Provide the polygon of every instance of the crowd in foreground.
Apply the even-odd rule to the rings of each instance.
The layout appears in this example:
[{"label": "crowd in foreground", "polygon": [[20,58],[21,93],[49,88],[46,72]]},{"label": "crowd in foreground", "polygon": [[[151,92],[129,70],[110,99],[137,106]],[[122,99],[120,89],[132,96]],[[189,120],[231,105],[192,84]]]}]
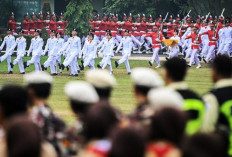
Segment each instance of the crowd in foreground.
[{"label": "crowd in foreground", "polygon": [[154,70],[147,68],[136,68],[132,70],[131,77],[133,84],[133,93],[136,101],[135,110],[128,114],[124,114],[110,102],[111,94],[117,83],[115,78],[107,72],[103,70],[96,70],[88,71],[85,76],[85,81],[75,81],[67,83],[63,89],[69,101],[70,107],[76,118],[75,122],[69,126],[60,118],[55,114],[48,103],[48,99],[50,95],[54,82],[53,78],[48,74],[44,72],[32,72],[24,76],[24,86],[10,85],[3,85],[0,91],[0,123],[1,127],[0,152],[0,157],[67,157],[71,156],[84,157],[200,157],[223,157],[232,156],[231,126],[232,84],[232,61],[228,56],[220,55],[214,59],[212,66],[212,80],[215,86],[207,94],[202,97],[190,89],[184,81],[187,71],[186,61],[182,59],[175,57],[167,61],[164,66],[164,73],[162,77]]}]

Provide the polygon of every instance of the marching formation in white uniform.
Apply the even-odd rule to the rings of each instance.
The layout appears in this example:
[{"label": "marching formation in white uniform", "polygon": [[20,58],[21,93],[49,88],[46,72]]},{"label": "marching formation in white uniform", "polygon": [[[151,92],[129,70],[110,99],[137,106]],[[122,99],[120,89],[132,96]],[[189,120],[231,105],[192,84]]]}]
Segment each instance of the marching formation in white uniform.
[{"label": "marching formation in white uniform", "polygon": [[[25,68],[29,67],[33,63],[35,67],[35,71],[43,71],[50,67],[51,73],[53,75],[58,75],[57,67],[59,67],[60,74],[65,68],[70,69],[70,76],[78,76],[79,72],[88,66],[91,70],[95,69],[95,59],[99,56],[103,58],[97,66],[98,68],[103,69],[108,68],[110,74],[113,74],[113,68],[110,60],[114,57],[114,53],[122,53],[122,58],[114,63],[116,68],[124,62],[129,75],[131,72],[129,62],[129,58],[134,50],[135,51],[134,45],[138,43],[139,50],[144,51],[148,54],[151,49],[153,54],[149,63],[152,66],[154,62],[158,63],[156,68],[161,68],[159,55],[161,50],[166,46],[165,40],[168,39],[163,33],[168,31],[162,28],[163,24],[160,25],[156,24],[152,25],[152,31],[146,33],[142,35],[140,40],[135,40],[136,38],[131,31],[125,29],[122,38],[116,43],[112,30],[106,30],[104,37],[100,40],[93,30],[90,30],[86,38],[81,39],[77,35],[77,30],[73,28],[72,36],[68,38],[66,43],[59,32],[57,35],[56,32],[52,31],[49,39],[48,39],[44,50],[43,51],[44,42],[40,35],[40,31],[36,29],[34,38],[32,38],[29,50],[26,52],[26,39],[23,37],[24,31],[19,32],[20,37],[15,40],[15,37],[11,35],[11,30],[7,30],[7,35],[4,39],[0,47],[1,51],[6,44],[6,52],[0,59],[1,62],[7,59],[8,69],[9,74],[13,74],[13,68],[17,63],[21,74],[25,74]],[[171,46],[167,46],[167,50],[169,53],[165,59],[168,60],[179,55],[180,52],[184,54],[184,58],[186,61],[190,57],[190,61],[188,65],[190,68],[193,64],[197,64],[197,69],[201,68],[200,62],[202,58],[205,63],[208,63],[215,58],[216,55],[222,54],[230,56],[232,51],[232,28],[229,20],[225,19],[225,23],[221,23],[220,28],[218,23],[216,27],[212,21],[207,21],[207,17],[203,22],[199,24],[192,21],[191,22],[184,24],[189,26],[184,33],[178,27],[174,27],[179,23],[172,23],[174,29],[170,31],[172,35],[168,37],[169,40],[176,40],[175,44]],[[16,47],[17,47],[17,58],[11,63],[11,55],[13,54]],[[48,57],[42,66],[40,60],[41,56],[45,56],[47,53]],[[32,56],[30,60],[23,62],[23,57],[26,56]],[[64,56],[64,60],[62,63],[62,56]],[[80,60],[80,65],[78,64],[78,60]]]}]

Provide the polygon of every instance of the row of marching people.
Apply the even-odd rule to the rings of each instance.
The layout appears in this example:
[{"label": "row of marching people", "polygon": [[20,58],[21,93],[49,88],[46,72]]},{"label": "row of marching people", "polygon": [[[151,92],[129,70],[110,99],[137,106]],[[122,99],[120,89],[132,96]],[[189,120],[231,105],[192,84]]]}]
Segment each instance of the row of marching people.
[{"label": "row of marching people", "polygon": [[78,81],[68,82],[64,88],[64,92],[68,99],[70,107],[76,118],[75,122],[69,126],[53,112],[48,102],[49,97],[54,83],[53,77],[44,72],[34,72],[24,75],[25,86],[21,87],[16,85],[4,85],[0,91],[0,124],[1,128],[0,145],[0,157],[11,156],[58,157],[85,157],[89,156],[94,157],[149,157],[153,156],[162,157],[197,157],[202,156],[217,157],[221,156],[226,157],[232,155],[231,126],[231,105],[232,98],[231,94],[232,90],[232,61],[227,55],[219,55],[213,60],[212,73],[212,79],[214,86],[209,92],[202,97],[190,89],[184,80],[188,70],[186,60],[175,57],[167,61],[164,65],[163,80],[157,72],[149,68],[138,68],[132,69],[131,75],[132,89],[136,104],[134,110],[127,114],[123,114],[119,109],[112,105],[110,101],[113,90],[116,90],[117,80],[105,70],[89,70],[85,76],[85,81]]},{"label": "row of marching people", "polygon": [[[179,56],[180,50],[184,53],[184,57],[186,61],[190,56],[190,61],[188,65],[190,68],[193,64],[197,64],[197,69],[201,68],[200,62],[202,58],[205,63],[208,63],[215,58],[216,55],[223,54],[230,56],[232,48],[232,27],[230,27],[230,21],[226,20],[224,25],[217,34],[215,23],[204,21],[204,25],[200,26],[200,28],[196,27],[193,22],[180,39],[180,33],[178,29],[173,30],[173,35],[167,40],[156,25],[154,25],[151,33],[148,33],[142,36],[145,42],[141,42],[134,37],[132,32],[125,30],[124,35],[117,47],[117,45],[110,30],[106,30],[105,37],[100,41],[94,33],[95,31],[91,29],[86,38],[81,39],[77,35],[77,31],[75,28],[72,32],[72,36],[68,38],[66,43],[59,32],[56,39],[56,31],[52,31],[51,36],[48,40],[44,50],[42,50],[44,44],[42,38],[40,38],[40,31],[36,29],[35,36],[31,41],[31,44],[27,54],[29,56],[32,51],[32,59],[22,64],[22,58],[26,51],[25,48],[26,41],[23,35],[23,30],[20,34],[20,37],[15,41],[14,37],[11,35],[11,30],[7,31],[8,36],[5,37],[0,49],[1,51],[6,43],[6,51],[5,55],[1,57],[1,62],[7,59],[8,63],[8,69],[9,73],[12,73],[12,67],[19,62],[20,72],[25,73],[24,69],[34,63],[36,71],[45,70],[50,66],[52,75],[57,75],[57,64],[61,72],[66,67],[71,70],[71,76],[78,76],[78,73],[86,67],[93,69],[95,68],[95,60],[99,55],[104,59],[96,66],[99,68],[105,69],[107,66],[111,75],[113,71],[111,60],[114,56],[114,53],[121,52],[123,56],[122,59],[114,63],[116,68],[125,61],[128,74],[131,73],[129,62],[129,58],[133,49],[134,41],[143,49],[151,49],[153,53],[148,65],[152,66],[156,61],[156,68],[161,68],[160,59],[160,52],[162,49],[163,45],[168,45],[169,56],[165,58],[168,59]],[[11,64],[11,56],[14,49],[18,44],[18,57]],[[48,51],[48,60],[42,65],[40,65],[40,57],[45,55]],[[61,64],[61,55],[65,56],[65,60]],[[77,60],[83,58],[79,66]]]},{"label": "row of marching people", "polygon": [[50,35],[52,30],[63,35],[65,34],[65,28],[67,25],[68,21],[67,21],[63,19],[63,15],[62,12],[60,16],[57,16],[54,12],[52,15],[48,12],[45,19],[43,14],[41,11],[37,16],[33,11],[31,15],[28,14],[28,13],[24,15],[24,20],[21,22],[15,22],[15,16],[13,12],[12,13],[8,22],[8,28],[12,29],[12,33],[13,35],[17,35],[17,33],[20,28],[22,29],[24,33],[22,34],[27,35],[34,35],[36,29],[41,31],[44,27],[49,35]]}]

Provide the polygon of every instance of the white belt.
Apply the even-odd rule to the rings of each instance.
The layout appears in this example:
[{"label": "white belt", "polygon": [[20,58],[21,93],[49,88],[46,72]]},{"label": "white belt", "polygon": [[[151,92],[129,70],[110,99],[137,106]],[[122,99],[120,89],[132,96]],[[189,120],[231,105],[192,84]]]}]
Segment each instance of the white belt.
[{"label": "white belt", "polygon": [[116,33],[118,31],[112,31],[110,32]]},{"label": "white belt", "polygon": [[140,33],[137,31],[135,31],[135,33]]},{"label": "white belt", "polygon": [[95,29],[99,29],[99,27],[95,27]]},{"label": "white belt", "polygon": [[215,41],[208,41],[211,42],[217,42]]},{"label": "white belt", "polygon": [[35,31],[35,29],[30,29],[30,31]]},{"label": "white belt", "polygon": [[162,44],[160,44],[152,44],[152,46],[158,46]]},{"label": "white belt", "polygon": [[102,32],[106,32],[104,31],[99,31]]},{"label": "white belt", "polygon": [[94,32],[98,32],[100,31],[96,31]]},{"label": "white belt", "polygon": [[144,31],[139,31],[142,33],[147,33]]},{"label": "white belt", "polygon": [[63,29],[57,29],[60,30],[65,30]]},{"label": "white belt", "polygon": [[27,29],[23,29],[23,31],[29,31]]}]

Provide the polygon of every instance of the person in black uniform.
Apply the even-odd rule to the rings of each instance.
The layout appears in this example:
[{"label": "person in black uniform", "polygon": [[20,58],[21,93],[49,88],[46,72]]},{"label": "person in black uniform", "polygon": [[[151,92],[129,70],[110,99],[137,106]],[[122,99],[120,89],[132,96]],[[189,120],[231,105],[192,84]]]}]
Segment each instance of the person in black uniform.
[{"label": "person in black uniform", "polygon": [[[231,134],[232,124],[232,77],[232,62],[230,58],[228,56],[224,55],[219,55],[214,59],[212,67],[212,79],[214,83],[214,88],[207,94],[203,96],[203,100],[205,101],[208,106],[208,109],[205,116],[204,121],[204,131],[209,132],[216,132],[218,133],[227,139],[227,142],[229,142],[229,152],[227,151],[230,156],[232,155],[232,133]],[[229,141],[228,141],[230,138],[231,140]]]},{"label": "person in black uniform", "polygon": [[164,65],[165,70],[164,75],[164,79],[167,85],[167,87],[175,90],[180,94],[181,94],[184,100],[184,109],[187,110],[188,114],[188,122],[186,128],[186,132],[189,136],[197,132],[201,129],[203,119],[205,110],[205,106],[201,98],[198,94],[193,91],[189,89],[187,84],[184,80],[187,72],[187,65],[186,61],[177,57],[174,57],[166,62]]}]

